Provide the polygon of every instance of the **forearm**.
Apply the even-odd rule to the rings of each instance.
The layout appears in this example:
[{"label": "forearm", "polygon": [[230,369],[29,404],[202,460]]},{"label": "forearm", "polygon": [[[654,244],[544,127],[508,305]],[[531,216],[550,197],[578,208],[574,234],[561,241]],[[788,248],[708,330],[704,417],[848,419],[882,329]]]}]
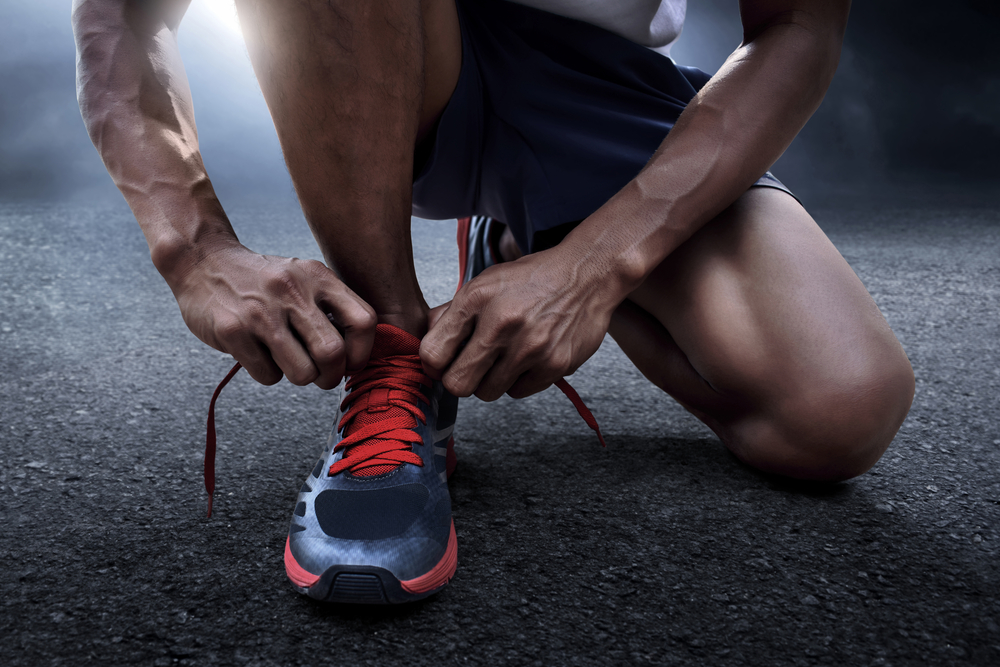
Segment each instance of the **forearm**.
[{"label": "forearm", "polygon": [[822,100],[838,63],[843,26],[814,26],[802,17],[790,16],[788,21],[772,23],[733,53],[720,70],[689,105],[655,154],[639,175],[567,237],[563,244],[575,267],[594,267],[583,271],[600,273],[614,298],[620,301],[677,247],[730,204],[770,167],[792,141]]},{"label": "forearm", "polygon": [[133,3],[109,0],[76,0],[73,11],[73,24],[77,47],[78,100],[87,129],[108,170],[133,211],[147,239],[155,266],[172,285],[217,242],[235,243],[236,238],[211,185],[199,152],[191,97],[176,43],[176,22],[170,25],[169,15],[149,9],[156,3]]}]

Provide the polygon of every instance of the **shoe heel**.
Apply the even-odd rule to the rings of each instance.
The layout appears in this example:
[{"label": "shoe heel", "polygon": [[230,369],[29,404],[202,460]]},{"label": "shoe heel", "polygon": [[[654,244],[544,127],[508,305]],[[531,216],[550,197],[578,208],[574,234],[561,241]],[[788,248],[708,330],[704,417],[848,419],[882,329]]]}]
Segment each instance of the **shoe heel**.
[{"label": "shoe heel", "polygon": [[326,599],[328,602],[352,604],[387,604],[387,599],[381,581],[378,576],[371,574],[365,574],[344,572],[337,575]]}]

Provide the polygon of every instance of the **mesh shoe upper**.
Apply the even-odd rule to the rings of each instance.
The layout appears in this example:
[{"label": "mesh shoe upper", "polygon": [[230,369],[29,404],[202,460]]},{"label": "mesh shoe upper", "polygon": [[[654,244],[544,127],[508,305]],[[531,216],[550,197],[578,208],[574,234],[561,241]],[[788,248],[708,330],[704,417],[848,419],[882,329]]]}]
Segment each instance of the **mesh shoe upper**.
[{"label": "mesh shoe upper", "polygon": [[417,578],[434,568],[445,554],[451,529],[451,505],[447,486],[446,457],[457,410],[457,400],[419,370],[419,340],[392,326],[378,325],[369,367],[352,377],[345,386],[336,427],[314,469],[300,491],[289,533],[289,550],[300,568],[317,575],[334,566],[372,566],[386,569],[401,581]]}]

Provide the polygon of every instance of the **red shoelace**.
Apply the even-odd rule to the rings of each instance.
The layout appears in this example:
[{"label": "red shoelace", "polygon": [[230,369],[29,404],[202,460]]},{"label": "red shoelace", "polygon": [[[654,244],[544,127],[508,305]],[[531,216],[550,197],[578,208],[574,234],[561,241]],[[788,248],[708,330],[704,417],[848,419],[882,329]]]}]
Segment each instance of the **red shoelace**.
[{"label": "red shoelace", "polygon": [[[347,470],[359,476],[381,475],[404,463],[422,466],[422,458],[412,450],[412,444],[423,441],[415,430],[418,420],[424,424],[427,418],[417,406],[417,401],[424,399],[419,387],[432,384],[430,378],[423,374],[419,357],[415,355],[393,355],[371,360],[368,367],[348,379],[346,388],[350,390],[341,405],[341,410],[347,409],[338,425],[338,430],[344,429],[344,437],[335,447],[335,451],[346,450],[345,455],[328,469],[331,476]],[[215,389],[209,405],[204,464],[204,480],[208,497],[208,518],[212,514],[215,480],[216,435],[214,414],[216,402],[222,390],[242,367],[238,362]],[[597,435],[602,447],[607,447],[596,419],[575,390],[562,378],[554,383],[569,399],[585,422]],[[365,417],[380,412],[392,413],[371,420]]]},{"label": "red shoelace", "polygon": [[343,430],[343,439],[334,447],[334,451],[346,450],[344,456],[330,467],[329,472],[331,476],[347,470],[358,476],[373,476],[388,472],[404,463],[422,466],[424,461],[412,449],[413,443],[422,443],[422,438],[414,429],[418,426],[417,422],[426,423],[426,417],[416,404],[425,399],[420,386],[432,386],[432,380],[423,373],[418,355],[391,355],[380,358],[372,358],[365,369],[349,378],[346,385],[347,393],[340,407],[344,413],[338,425],[338,430]]}]

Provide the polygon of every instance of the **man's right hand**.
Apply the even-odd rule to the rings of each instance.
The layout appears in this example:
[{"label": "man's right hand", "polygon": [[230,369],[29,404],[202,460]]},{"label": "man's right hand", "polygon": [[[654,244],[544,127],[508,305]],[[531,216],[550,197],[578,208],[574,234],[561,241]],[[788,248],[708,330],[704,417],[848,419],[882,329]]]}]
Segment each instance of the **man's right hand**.
[{"label": "man's right hand", "polygon": [[338,279],[335,273],[320,262],[256,254],[234,241],[203,256],[201,260],[170,283],[186,324],[197,337],[214,348],[232,355],[260,384],[276,384],[284,374],[293,384],[302,386],[313,382],[322,389],[336,388],[345,374],[359,371],[367,364],[373,342],[377,319],[373,309]]},{"label": "man's right hand", "polygon": [[366,366],[374,338],[376,313],[320,262],[259,255],[239,244],[212,187],[200,155],[190,92],[182,69],[176,31],[189,0],[157,0],[143,3],[129,0],[73,0],[73,24],[78,50],[78,97],[86,126],[110,173],[132,209],[146,237],[155,264],[172,289],[188,327],[205,343],[236,358],[258,382],[270,385],[285,377],[298,386],[313,382],[324,390],[337,386],[344,375]]}]

